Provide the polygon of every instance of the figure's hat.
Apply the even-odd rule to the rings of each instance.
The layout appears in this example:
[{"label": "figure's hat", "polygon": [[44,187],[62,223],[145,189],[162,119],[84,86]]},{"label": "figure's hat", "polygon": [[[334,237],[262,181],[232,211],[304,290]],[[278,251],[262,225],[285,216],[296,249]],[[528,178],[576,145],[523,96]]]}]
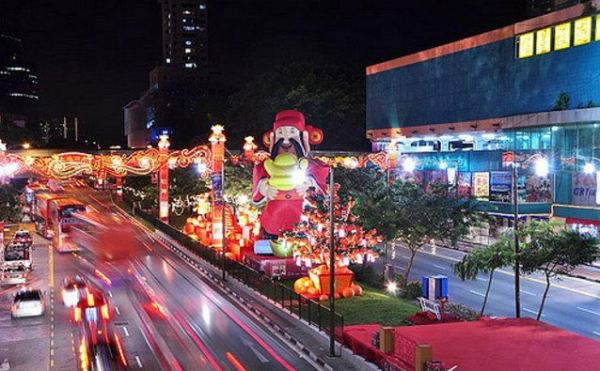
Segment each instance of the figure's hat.
[{"label": "figure's hat", "polygon": [[304,115],[300,112],[296,110],[285,110],[277,113],[273,125],[273,131],[277,130],[280,127],[291,126],[296,128],[300,131],[305,131],[305,119]]},{"label": "figure's hat", "polygon": [[300,131],[308,131],[310,144],[314,145],[319,144],[323,141],[324,137],[322,130],[318,128],[306,124],[304,114],[296,110],[284,110],[277,113],[273,125],[272,131],[266,132],[263,136],[263,142],[268,148],[270,133],[281,127],[289,126],[294,127]]}]

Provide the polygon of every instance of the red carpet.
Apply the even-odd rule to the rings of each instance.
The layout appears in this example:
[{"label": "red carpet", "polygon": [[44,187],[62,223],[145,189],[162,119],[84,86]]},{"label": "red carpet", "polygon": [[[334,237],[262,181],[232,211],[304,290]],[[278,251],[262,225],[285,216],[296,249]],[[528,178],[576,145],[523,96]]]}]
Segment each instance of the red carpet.
[{"label": "red carpet", "polygon": [[434,359],[442,361],[446,368],[458,365],[458,371],[469,370],[504,371],[509,370],[545,371],[552,370],[600,370],[600,343],[584,337],[532,319],[491,319],[469,322],[460,322],[429,325],[396,327],[396,346],[394,356],[385,355],[371,345],[371,335],[379,329],[379,325],[348,326],[344,332],[344,340],[353,350],[382,367],[386,361],[394,364],[407,366],[414,362],[413,345],[425,342],[433,347]]}]

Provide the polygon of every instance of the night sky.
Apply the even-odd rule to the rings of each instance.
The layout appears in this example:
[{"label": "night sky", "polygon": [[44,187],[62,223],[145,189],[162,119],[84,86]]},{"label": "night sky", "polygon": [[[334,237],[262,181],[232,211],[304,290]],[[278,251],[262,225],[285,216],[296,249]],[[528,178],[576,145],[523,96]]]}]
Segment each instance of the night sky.
[{"label": "night sky", "polygon": [[[209,55],[211,75],[234,89],[242,84],[253,74],[268,70],[270,65],[285,62],[301,56],[319,56],[335,63],[353,65],[361,75],[365,66],[504,26],[526,18],[524,0],[445,1],[441,0],[348,0],[328,1],[306,0],[209,0]],[[40,80],[42,110],[50,115],[77,114],[103,144],[114,144],[123,142],[123,120],[122,107],[148,87],[148,72],[159,63],[162,55],[160,19],[160,10],[156,0],[0,0],[0,29],[23,39],[28,59],[35,64]]]}]

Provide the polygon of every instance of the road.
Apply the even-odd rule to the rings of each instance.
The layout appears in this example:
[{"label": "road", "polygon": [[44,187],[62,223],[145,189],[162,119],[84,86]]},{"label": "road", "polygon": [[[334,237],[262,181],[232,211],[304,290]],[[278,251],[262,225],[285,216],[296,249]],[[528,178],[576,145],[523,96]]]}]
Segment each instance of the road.
[{"label": "road", "polygon": [[[576,278],[564,277],[560,279],[554,279],[550,288],[541,319],[543,321],[580,334],[596,340],[600,340],[600,284]],[[482,306],[488,275],[479,275],[475,281],[462,281],[453,274],[452,267],[465,253],[444,248],[428,248],[417,254],[409,277],[414,280],[420,280],[423,275],[441,274],[449,277],[449,293],[450,301],[460,303],[479,310]],[[495,274],[486,309],[486,315],[514,317],[515,313],[514,300],[514,274],[509,268],[499,270]],[[521,279],[521,304],[522,316],[535,318],[545,287],[545,278],[540,274],[523,275]],[[397,273],[403,273],[409,259],[409,251],[401,247],[397,247],[394,265]]]},{"label": "road", "polygon": [[[121,223],[131,225],[135,246],[125,259],[108,260],[97,247],[71,254],[60,254],[50,249],[45,241],[36,236],[35,260],[46,263],[47,269],[35,269],[36,278],[30,283],[48,291],[49,309],[44,317],[30,320],[11,320],[9,312],[9,292],[1,294],[0,329],[0,362],[7,357],[13,370],[49,369],[66,370],[77,370],[76,346],[78,331],[70,321],[71,315],[62,305],[60,293],[62,279],[68,275],[81,274],[108,293],[113,310],[113,326],[123,339],[128,365],[133,369],[204,370],[241,370],[245,369],[292,370],[307,370],[315,368],[302,357],[229,301],[200,274],[172,253],[140,225],[131,219],[112,204],[108,195],[86,188],[68,190],[71,195],[102,214],[110,215]],[[18,338],[10,339],[3,335],[6,323],[12,334],[20,334]],[[36,346],[35,357],[23,350]]]}]

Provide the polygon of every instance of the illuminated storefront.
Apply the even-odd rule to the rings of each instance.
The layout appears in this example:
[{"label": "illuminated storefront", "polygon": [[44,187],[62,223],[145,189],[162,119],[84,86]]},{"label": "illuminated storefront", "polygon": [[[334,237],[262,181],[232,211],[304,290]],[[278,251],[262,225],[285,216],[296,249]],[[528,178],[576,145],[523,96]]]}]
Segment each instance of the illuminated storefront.
[{"label": "illuminated storefront", "polygon": [[520,214],[532,218],[556,218],[580,230],[597,231],[600,223],[600,76],[597,72],[600,59],[600,14],[588,14],[581,4],[562,10],[449,44],[367,67],[367,138],[371,140],[374,150],[385,150],[393,139],[399,153],[409,154],[414,160],[414,171],[407,175],[399,164],[398,176],[410,178],[425,185],[440,180],[454,184],[459,192],[471,195],[482,201],[482,210],[506,220],[505,227],[512,216],[512,175],[503,155],[511,151],[524,158],[535,155],[545,157],[550,163],[550,175],[542,177],[536,175],[531,167],[523,166],[517,179]]}]

